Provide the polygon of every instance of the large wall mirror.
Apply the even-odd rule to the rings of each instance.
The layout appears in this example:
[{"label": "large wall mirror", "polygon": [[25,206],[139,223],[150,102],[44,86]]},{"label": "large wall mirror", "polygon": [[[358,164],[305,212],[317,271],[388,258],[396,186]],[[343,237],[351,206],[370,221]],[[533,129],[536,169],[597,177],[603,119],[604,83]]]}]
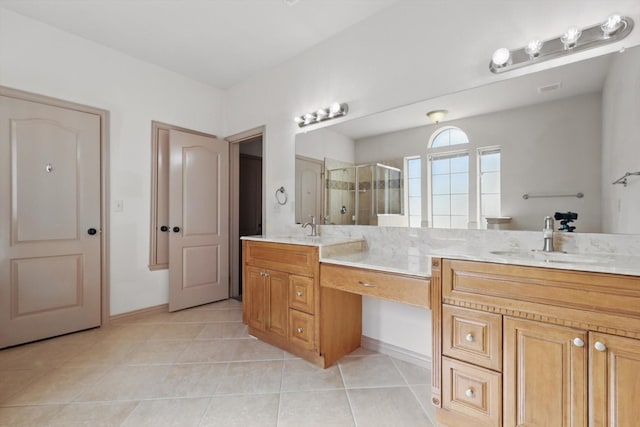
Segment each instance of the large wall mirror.
[{"label": "large wall mirror", "polygon": [[[640,46],[618,53],[613,53],[429,100],[298,134],[296,138],[296,220],[305,222],[310,214],[326,224],[406,226],[453,228],[503,228],[515,230],[540,230],[544,216],[570,212],[579,214],[577,220],[566,224],[577,232],[596,232],[640,234],[640,222],[635,218],[640,210],[640,176],[630,176],[626,186],[612,182],[629,172],[640,171]],[[433,124],[425,113],[441,109],[449,111],[444,120]]]}]

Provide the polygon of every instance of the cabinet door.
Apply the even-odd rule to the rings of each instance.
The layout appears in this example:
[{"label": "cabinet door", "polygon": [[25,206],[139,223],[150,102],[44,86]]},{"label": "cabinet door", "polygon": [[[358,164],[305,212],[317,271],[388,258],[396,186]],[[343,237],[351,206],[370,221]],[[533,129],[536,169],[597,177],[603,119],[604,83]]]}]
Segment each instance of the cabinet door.
[{"label": "cabinet door", "polygon": [[587,354],[586,347],[587,335],[585,331],[543,323],[504,317],[504,426],[550,427],[582,427],[587,425]]},{"label": "cabinet door", "polygon": [[246,305],[248,309],[248,322],[251,327],[264,331],[266,330],[266,298],[267,294],[265,273],[263,269],[247,266],[245,269],[246,275],[243,279],[245,288],[244,298],[246,299]]},{"label": "cabinet door", "polygon": [[267,305],[266,309],[267,317],[266,330],[272,333],[287,338],[288,309],[288,294],[289,274],[270,270],[266,270],[267,286]]},{"label": "cabinet door", "polygon": [[637,401],[640,393],[640,341],[635,339],[620,337],[598,333],[590,333],[590,391],[591,404],[590,427],[637,426],[640,419],[640,406]]}]

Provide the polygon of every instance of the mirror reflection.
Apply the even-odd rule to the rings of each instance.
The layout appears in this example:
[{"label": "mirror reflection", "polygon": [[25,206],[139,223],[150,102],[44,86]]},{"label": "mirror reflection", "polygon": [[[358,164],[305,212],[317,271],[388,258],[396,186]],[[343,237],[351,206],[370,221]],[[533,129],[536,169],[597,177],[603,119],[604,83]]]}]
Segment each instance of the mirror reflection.
[{"label": "mirror reflection", "polygon": [[[629,171],[640,170],[640,160],[624,155],[640,119],[640,47],[610,54],[426,101],[298,134],[296,138],[296,221],[303,222],[312,214],[322,223],[451,228],[492,228],[522,230],[539,230],[545,216],[578,214],[564,230],[573,229],[578,232],[640,233],[629,219],[639,200],[640,178],[633,179],[626,188],[611,183]],[[430,122],[427,112],[446,109],[447,113],[439,123]],[[316,169],[315,175],[306,171],[313,163]]]}]

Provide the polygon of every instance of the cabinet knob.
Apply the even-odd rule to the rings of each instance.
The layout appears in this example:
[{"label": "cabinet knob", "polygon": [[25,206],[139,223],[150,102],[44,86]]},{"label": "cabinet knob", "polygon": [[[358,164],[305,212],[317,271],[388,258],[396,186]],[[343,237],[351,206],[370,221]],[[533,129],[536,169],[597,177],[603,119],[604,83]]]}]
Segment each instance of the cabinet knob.
[{"label": "cabinet knob", "polygon": [[605,344],[599,341],[596,341],[594,344],[594,348],[598,351],[603,352],[607,350],[607,348]]},{"label": "cabinet knob", "polygon": [[470,388],[465,391],[465,395],[470,398],[474,398],[475,396],[475,391],[471,388]]},{"label": "cabinet knob", "polygon": [[465,341],[470,342],[474,342],[475,340],[475,338],[473,334],[471,333],[469,333],[465,335]]},{"label": "cabinet knob", "polygon": [[584,342],[581,338],[577,337],[573,339],[573,342],[574,346],[579,347],[584,347]]},{"label": "cabinet knob", "polygon": [[303,332],[303,328],[302,327],[298,327],[297,329],[297,333],[300,334]]},{"label": "cabinet knob", "polygon": [[299,298],[300,297],[303,295],[302,291],[297,291],[296,294]]}]

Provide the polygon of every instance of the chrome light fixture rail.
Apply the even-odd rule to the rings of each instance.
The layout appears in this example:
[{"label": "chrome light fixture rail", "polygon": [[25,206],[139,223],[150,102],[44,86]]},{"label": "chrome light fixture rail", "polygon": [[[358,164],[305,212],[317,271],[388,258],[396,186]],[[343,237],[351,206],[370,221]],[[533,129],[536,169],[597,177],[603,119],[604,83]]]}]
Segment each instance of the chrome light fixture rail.
[{"label": "chrome light fixture rail", "polygon": [[608,44],[624,39],[632,30],[634,26],[634,21],[628,17],[615,14],[608,17],[606,21],[583,29],[573,26],[568,28],[563,35],[549,40],[532,39],[526,46],[516,49],[499,48],[493,54],[488,68],[494,73],[500,73],[568,55],[577,52]]}]

